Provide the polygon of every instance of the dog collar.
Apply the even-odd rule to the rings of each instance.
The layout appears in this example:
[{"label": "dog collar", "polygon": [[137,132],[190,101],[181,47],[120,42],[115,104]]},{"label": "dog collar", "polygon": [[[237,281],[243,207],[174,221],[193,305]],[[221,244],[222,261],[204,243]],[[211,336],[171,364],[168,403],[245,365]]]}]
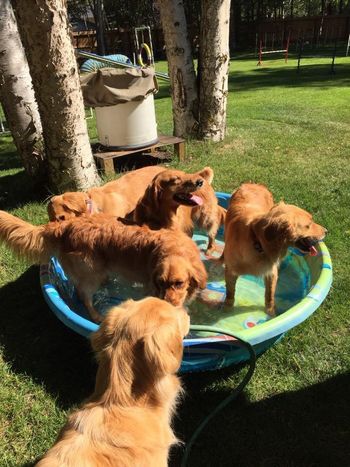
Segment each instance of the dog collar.
[{"label": "dog collar", "polygon": [[254,245],[255,250],[259,253],[263,253],[264,251],[261,244],[258,240],[255,240],[253,245]]},{"label": "dog collar", "polygon": [[87,208],[87,212],[90,214],[92,213],[93,203],[91,199],[89,199],[85,201],[86,203]]}]

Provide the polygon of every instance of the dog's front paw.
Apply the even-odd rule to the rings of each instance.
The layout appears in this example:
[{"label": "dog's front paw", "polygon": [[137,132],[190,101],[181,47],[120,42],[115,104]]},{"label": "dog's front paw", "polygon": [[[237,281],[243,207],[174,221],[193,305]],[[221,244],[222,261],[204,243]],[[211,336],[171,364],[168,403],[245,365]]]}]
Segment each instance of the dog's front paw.
[{"label": "dog's front paw", "polygon": [[276,316],[275,307],[273,306],[269,307],[267,307],[266,310],[266,312],[269,316],[274,317]]}]

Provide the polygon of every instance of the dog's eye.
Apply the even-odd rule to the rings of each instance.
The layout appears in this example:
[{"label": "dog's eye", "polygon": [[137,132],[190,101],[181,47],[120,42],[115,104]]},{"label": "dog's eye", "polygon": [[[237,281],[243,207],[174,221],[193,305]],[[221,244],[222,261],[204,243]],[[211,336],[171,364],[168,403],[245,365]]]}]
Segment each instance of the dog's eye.
[{"label": "dog's eye", "polygon": [[65,216],[63,215],[62,215],[58,217],[58,220],[63,221],[65,220]]},{"label": "dog's eye", "polygon": [[183,281],[177,281],[173,284],[176,289],[182,288],[184,283]]}]

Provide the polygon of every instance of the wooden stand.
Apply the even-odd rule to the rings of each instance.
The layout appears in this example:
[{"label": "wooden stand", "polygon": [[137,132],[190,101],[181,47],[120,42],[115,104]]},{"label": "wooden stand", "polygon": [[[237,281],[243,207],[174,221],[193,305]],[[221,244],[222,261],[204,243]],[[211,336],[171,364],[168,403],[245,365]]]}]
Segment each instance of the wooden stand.
[{"label": "wooden stand", "polygon": [[160,135],[158,143],[153,145],[144,147],[144,148],[105,152],[95,152],[93,155],[95,159],[97,167],[103,170],[107,174],[114,174],[114,166],[113,162],[114,158],[117,158],[123,156],[128,155],[142,151],[143,152],[149,151],[155,155],[156,153],[155,149],[159,147],[170,145],[174,145],[174,151],[180,161],[185,161],[185,140],[181,138],[173,136]]}]

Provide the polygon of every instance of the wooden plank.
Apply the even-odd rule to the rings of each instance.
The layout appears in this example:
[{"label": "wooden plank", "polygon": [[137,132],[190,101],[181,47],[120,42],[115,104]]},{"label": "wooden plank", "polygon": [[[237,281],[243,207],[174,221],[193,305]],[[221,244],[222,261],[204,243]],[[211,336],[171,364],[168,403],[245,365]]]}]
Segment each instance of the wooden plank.
[{"label": "wooden plank", "polygon": [[181,138],[173,136],[160,135],[158,143],[148,146],[141,148],[125,150],[117,151],[111,151],[94,153],[94,156],[99,159],[106,160],[131,154],[142,151],[146,151],[151,150],[152,153],[155,148],[168,145],[174,145],[180,143],[184,144],[185,140]]},{"label": "wooden plank", "polygon": [[108,160],[103,160],[101,165],[106,175],[112,175],[115,173],[113,159],[106,159]]},{"label": "wooden plank", "polygon": [[174,145],[174,150],[176,155],[178,156],[180,162],[185,160],[185,144],[184,142],[180,142],[175,144]]}]

